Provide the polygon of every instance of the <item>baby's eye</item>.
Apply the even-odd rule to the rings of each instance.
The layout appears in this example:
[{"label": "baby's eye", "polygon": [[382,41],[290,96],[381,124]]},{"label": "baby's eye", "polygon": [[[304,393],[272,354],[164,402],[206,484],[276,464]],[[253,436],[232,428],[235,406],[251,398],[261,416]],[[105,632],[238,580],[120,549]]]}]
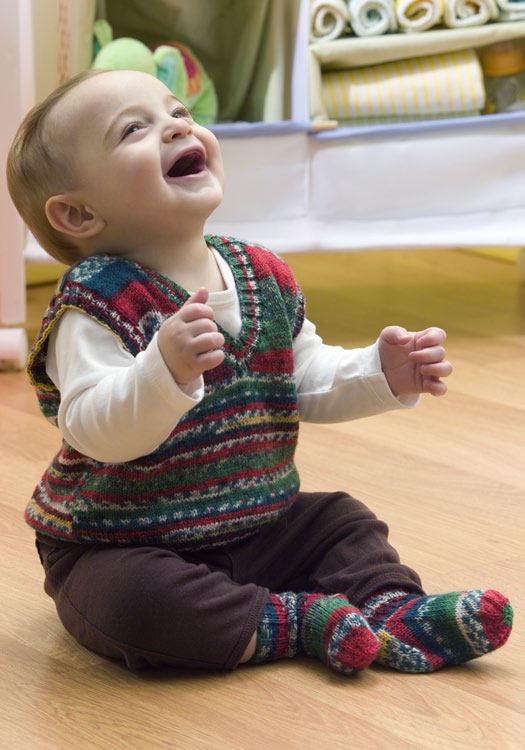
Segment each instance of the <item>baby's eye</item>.
[{"label": "baby's eye", "polygon": [[123,140],[128,136],[141,129],[142,125],[138,123],[130,123],[130,124],[126,126],[122,134],[122,140]]},{"label": "baby's eye", "polygon": [[172,117],[177,118],[187,118],[191,119],[193,117],[192,116],[190,112],[187,108],[183,106],[178,106],[172,113]]}]

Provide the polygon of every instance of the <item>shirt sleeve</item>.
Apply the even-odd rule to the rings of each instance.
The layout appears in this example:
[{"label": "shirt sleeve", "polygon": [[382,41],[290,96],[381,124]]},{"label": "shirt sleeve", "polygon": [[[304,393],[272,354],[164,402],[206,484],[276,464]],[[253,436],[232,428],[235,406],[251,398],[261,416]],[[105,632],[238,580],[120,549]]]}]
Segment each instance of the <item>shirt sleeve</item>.
[{"label": "shirt sleeve", "polygon": [[294,343],[295,373],[300,417],[304,422],[331,423],[348,421],[397,409],[412,408],[420,401],[418,394],[396,398],[390,389],[382,368],[377,343],[364,348],[347,349],[324,344],[312,323],[306,319]]},{"label": "shirt sleeve", "polygon": [[48,375],[60,391],[61,401],[58,416],[58,425],[66,441],[80,452],[102,462],[123,462],[147,455],[166,439],[181,419],[203,396],[203,380],[198,379],[182,390],[178,387],[164,361],[155,336],[146,349],[135,357],[127,351],[113,333],[82,312],[68,309],[63,315],[50,335],[46,368]]}]

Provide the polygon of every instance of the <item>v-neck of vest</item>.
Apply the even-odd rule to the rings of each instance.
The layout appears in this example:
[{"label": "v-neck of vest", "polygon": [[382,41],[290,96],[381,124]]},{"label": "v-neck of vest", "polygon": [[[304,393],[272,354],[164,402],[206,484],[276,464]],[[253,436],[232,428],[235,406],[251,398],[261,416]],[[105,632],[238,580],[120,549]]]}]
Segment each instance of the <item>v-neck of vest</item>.
[{"label": "v-neck of vest", "polygon": [[[225,340],[224,350],[227,358],[229,353],[237,359],[250,357],[256,348],[260,332],[261,324],[260,318],[261,314],[260,306],[257,301],[259,293],[259,285],[249,256],[240,241],[214,235],[206,235],[205,240],[209,247],[214,249],[221,254],[231,269],[239,300],[241,319],[241,329],[238,336],[233,336],[219,324],[217,325]],[[174,298],[179,307],[191,296],[187,290],[168,277],[158,272],[148,269],[150,274],[164,291]]]},{"label": "v-neck of vest", "polygon": [[241,329],[239,335],[234,337],[219,325],[219,329],[225,338],[225,350],[245,357],[252,353],[255,349],[260,331],[260,319],[261,313],[260,306],[257,301],[259,294],[258,282],[250,259],[241,242],[214,235],[206,235],[205,239],[209,247],[220,253],[231,269],[239,301],[241,318]]}]

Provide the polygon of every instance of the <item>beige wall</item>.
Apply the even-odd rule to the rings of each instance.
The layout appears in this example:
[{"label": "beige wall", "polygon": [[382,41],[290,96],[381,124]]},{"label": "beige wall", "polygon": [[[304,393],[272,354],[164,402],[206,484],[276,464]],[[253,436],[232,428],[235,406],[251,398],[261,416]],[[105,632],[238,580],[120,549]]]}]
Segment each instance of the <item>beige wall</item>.
[{"label": "beige wall", "polygon": [[32,0],[35,79],[35,97],[38,102],[59,84],[61,76],[66,78],[90,66],[92,43],[92,26],[95,15],[96,0]]}]

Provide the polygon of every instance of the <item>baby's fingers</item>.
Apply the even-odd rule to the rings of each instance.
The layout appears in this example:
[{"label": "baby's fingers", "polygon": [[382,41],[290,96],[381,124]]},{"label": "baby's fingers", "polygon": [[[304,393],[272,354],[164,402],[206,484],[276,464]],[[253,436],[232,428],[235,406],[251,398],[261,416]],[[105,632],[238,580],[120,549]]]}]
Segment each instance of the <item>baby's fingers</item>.
[{"label": "baby's fingers", "polygon": [[447,392],[447,387],[445,383],[440,380],[436,378],[423,378],[422,383],[422,392],[427,393],[433,396],[437,397],[445,395]]},{"label": "baby's fingers", "polygon": [[181,308],[178,314],[184,322],[191,322],[203,318],[213,320],[214,316],[213,309],[207,304],[208,296],[208,292],[205,288],[201,288],[189,297]]},{"label": "baby's fingers", "polygon": [[413,351],[408,354],[409,358],[413,363],[423,364],[444,361],[446,354],[446,352],[443,346],[439,345],[435,345]]},{"label": "baby's fingers", "polygon": [[196,335],[190,343],[190,348],[194,351],[195,356],[199,357],[211,351],[219,349],[224,346],[225,342],[224,337],[219,331],[209,331]]},{"label": "baby's fingers", "polygon": [[416,333],[416,349],[419,350],[443,344],[446,339],[446,332],[442,329],[438,327],[430,327],[423,331]]},{"label": "baby's fingers", "polygon": [[444,361],[421,365],[420,370],[421,376],[425,378],[441,378],[451,376],[453,369],[452,364],[445,360]]},{"label": "baby's fingers", "polygon": [[214,369],[224,361],[225,356],[224,351],[220,348],[217,348],[206,351],[198,356],[198,360],[200,368],[202,372]]}]

